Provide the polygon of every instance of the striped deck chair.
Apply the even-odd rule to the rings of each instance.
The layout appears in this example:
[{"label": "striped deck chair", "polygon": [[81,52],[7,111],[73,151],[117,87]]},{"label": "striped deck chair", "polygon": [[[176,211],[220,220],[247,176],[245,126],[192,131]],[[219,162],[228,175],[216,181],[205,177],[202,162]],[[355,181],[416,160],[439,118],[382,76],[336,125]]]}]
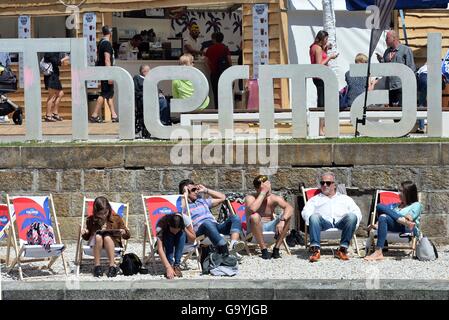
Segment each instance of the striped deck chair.
[{"label": "striped deck chair", "polygon": [[[249,255],[251,255],[248,246],[250,244],[257,245],[257,241],[255,237],[247,229],[246,213],[245,204],[237,200],[231,201],[226,199],[227,204],[230,209],[232,213],[238,215],[241,220],[243,233],[242,237],[245,243],[245,249]],[[274,245],[276,241],[275,236],[275,232],[269,231],[264,231],[263,234],[264,242],[269,246]],[[289,255],[291,254],[290,250],[286,242],[285,237],[283,243],[286,251]]]},{"label": "striped deck chair", "polygon": [[[145,265],[150,260],[151,260],[154,272],[156,272],[155,261],[156,248],[155,248],[157,237],[156,226],[159,219],[168,214],[178,213],[176,212],[182,213],[183,203],[183,195],[165,195],[143,196],[142,194],[142,201],[143,201],[145,225],[144,229],[143,250],[143,256],[142,260]],[[198,267],[201,272],[202,269],[198,247],[198,241],[196,241],[192,244],[186,243],[183,254],[184,256],[183,264],[195,254],[197,258]],[[148,255],[146,253],[146,244],[148,240],[150,244],[150,251]],[[189,208],[187,207],[188,216],[190,217]],[[188,202],[185,198],[184,204]]]},{"label": "striped deck chair", "polygon": [[[81,231],[84,227],[86,223],[86,215],[88,217],[93,215],[93,207],[95,199],[91,199],[84,197],[83,204],[83,208],[81,218],[81,223],[79,233],[75,258],[75,263],[77,266],[76,275],[79,276],[80,267],[83,262],[85,256],[90,257],[89,260],[92,260],[94,256],[94,249],[88,245],[83,245],[83,240],[81,236]],[[125,226],[128,227],[128,221],[129,207],[128,203],[109,202],[111,206],[113,213],[119,215],[125,222]],[[124,244],[124,247],[116,247],[114,251],[115,251],[115,256],[117,260],[121,259],[121,258],[126,250],[128,240],[123,240]],[[101,259],[108,259],[107,254],[105,249],[102,249],[101,254]]]},{"label": "striped deck chair", "polygon": [[[14,268],[17,263],[18,267],[20,280],[24,280],[22,266],[24,264],[35,262],[50,261],[47,267],[50,271],[52,266],[60,255],[61,257],[66,277],[67,275],[67,267],[63,253],[65,246],[62,242],[52,195],[47,196],[19,196],[11,197],[7,194],[7,200],[9,211],[9,216],[12,217],[11,222],[11,233],[16,256],[11,264],[10,269]],[[55,235],[55,243],[51,245],[49,251],[40,245],[28,245],[26,236],[29,226],[34,222],[41,222],[53,227]],[[16,231],[18,236],[17,240]],[[17,226],[17,232],[15,229]]]},{"label": "striped deck chair", "polygon": [[[322,241],[337,241],[341,239],[341,235],[342,231],[336,228],[332,228],[324,231],[321,231],[320,235],[322,243],[321,245],[332,245]],[[322,192],[319,188],[307,188],[301,187],[301,190],[304,201],[304,204],[313,197]],[[357,255],[361,256],[358,244],[356,235],[354,233],[352,240]],[[308,226],[306,222],[305,231],[305,240],[306,248],[310,247],[309,246],[308,239]]]},{"label": "striped deck chair", "polygon": [[[405,237],[401,237],[399,233],[392,232],[388,231],[386,240],[387,240],[389,245],[387,249],[397,249],[401,250],[406,249],[411,249],[410,255],[413,257],[415,253],[417,240],[416,236],[414,237],[409,236]],[[377,207],[376,209],[377,204],[384,204],[386,205],[401,202],[400,197],[400,193],[396,191],[381,190],[377,190],[376,193],[373,212],[371,214],[370,220],[370,224],[374,225],[377,221],[378,217]],[[366,244],[366,256],[370,253],[375,246],[375,238],[377,238],[377,230],[371,230],[368,238]],[[395,244],[399,244],[401,245],[390,246],[390,244]]]}]

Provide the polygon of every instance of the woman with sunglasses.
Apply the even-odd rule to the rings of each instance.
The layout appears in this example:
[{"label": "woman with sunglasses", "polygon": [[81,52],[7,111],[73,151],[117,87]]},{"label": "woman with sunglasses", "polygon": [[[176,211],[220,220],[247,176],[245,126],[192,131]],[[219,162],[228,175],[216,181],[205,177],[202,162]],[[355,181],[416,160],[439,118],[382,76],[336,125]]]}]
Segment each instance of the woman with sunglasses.
[{"label": "woman with sunglasses", "polygon": [[413,236],[418,236],[420,232],[419,228],[420,222],[420,218],[423,208],[422,204],[418,202],[418,194],[416,185],[410,181],[403,181],[399,189],[401,202],[387,205],[381,204],[376,205],[376,209],[379,214],[378,224],[369,226],[367,230],[378,229],[377,235],[378,235],[375,252],[364,259],[368,261],[383,260],[383,255],[382,250],[385,244],[388,231],[408,234],[409,233]]}]

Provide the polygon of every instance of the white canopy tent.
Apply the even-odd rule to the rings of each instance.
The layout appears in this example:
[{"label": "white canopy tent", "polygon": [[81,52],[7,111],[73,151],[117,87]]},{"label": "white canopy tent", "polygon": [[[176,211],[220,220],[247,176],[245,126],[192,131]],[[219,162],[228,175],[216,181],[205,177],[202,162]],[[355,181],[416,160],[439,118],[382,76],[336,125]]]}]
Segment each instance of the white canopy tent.
[{"label": "white canopy tent", "polygon": [[[336,61],[337,66],[336,70],[339,83],[339,88],[343,88],[346,84],[345,79],[345,72],[349,70],[349,65],[354,63],[355,56],[359,53],[363,53],[368,55],[370,39],[370,30],[366,28],[366,20],[368,16],[364,11],[347,11],[345,0],[334,0],[336,24],[337,50],[340,54]],[[322,0],[289,0],[288,14],[289,34],[289,63],[296,64],[310,64],[309,48],[319,30],[323,29],[323,21]],[[308,80],[308,106],[316,106],[316,90],[312,80]],[[383,53],[386,48],[385,37],[383,36],[380,41],[375,52]],[[375,55],[373,55],[372,62],[377,62]]]}]

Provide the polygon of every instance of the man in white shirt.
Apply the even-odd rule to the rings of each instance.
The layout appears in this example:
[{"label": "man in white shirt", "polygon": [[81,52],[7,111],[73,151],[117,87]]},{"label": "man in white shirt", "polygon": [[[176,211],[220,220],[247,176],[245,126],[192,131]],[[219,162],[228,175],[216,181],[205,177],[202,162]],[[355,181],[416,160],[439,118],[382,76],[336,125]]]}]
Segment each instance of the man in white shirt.
[{"label": "man in white shirt", "polygon": [[142,36],[139,33],[138,35],[134,35],[132,39],[129,41],[122,43],[119,48],[119,58],[122,60],[137,60],[138,53],[138,49],[143,40]]},{"label": "man in white shirt", "polygon": [[356,204],[353,199],[336,191],[335,175],[330,172],[322,174],[320,183],[321,187],[321,193],[310,199],[306,204],[302,212],[302,217],[309,226],[311,248],[312,254],[309,259],[310,262],[317,262],[320,258],[320,233],[331,228],[336,228],[342,231],[340,246],[336,253],[336,257],[342,260],[349,260],[347,250],[354,233],[362,218],[360,209]]},{"label": "man in white shirt", "polygon": [[184,53],[188,53],[192,54],[195,58],[202,54],[201,50],[201,45],[198,39],[200,32],[198,24],[194,23],[192,23],[189,27],[189,35],[186,35],[188,36],[184,38],[184,43],[183,48]]}]

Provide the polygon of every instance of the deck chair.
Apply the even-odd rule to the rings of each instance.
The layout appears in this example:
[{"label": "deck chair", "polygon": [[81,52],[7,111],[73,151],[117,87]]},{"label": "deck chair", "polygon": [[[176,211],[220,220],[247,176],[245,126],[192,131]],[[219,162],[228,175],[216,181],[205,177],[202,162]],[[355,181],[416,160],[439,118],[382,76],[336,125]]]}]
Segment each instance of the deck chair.
[{"label": "deck chair", "polygon": [[[13,245],[16,257],[11,263],[10,270],[14,268],[17,263],[18,267],[20,280],[24,280],[22,268],[22,265],[34,262],[43,262],[50,261],[47,267],[50,271],[52,266],[60,255],[61,257],[66,277],[67,275],[67,267],[63,253],[65,246],[62,242],[52,195],[47,196],[19,196],[11,197],[7,194],[7,201],[9,214],[11,222],[10,226]],[[41,222],[53,227],[55,234],[55,243],[51,245],[49,251],[40,245],[28,245],[26,236],[29,226],[34,222]],[[11,250],[8,247],[8,252]],[[15,229],[17,226],[17,232]]]},{"label": "deck chair", "polygon": [[[245,210],[245,204],[240,202],[237,200],[232,201],[226,200],[228,207],[232,213],[238,215],[242,222],[243,235],[241,236],[245,243],[245,249],[250,256],[251,254],[248,245],[252,244],[253,245],[258,245],[257,241],[253,234],[247,230],[247,226]],[[269,231],[265,231],[263,234],[264,242],[269,246],[274,245],[276,241],[275,236],[275,232]],[[289,255],[291,254],[290,250],[286,242],[286,240],[284,237],[283,245],[285,249]]]},{"label": "deck chair", "polygon": [[[83,240],[81,236],[81,231],[84,227],[86,222],[86,215],[88,217],[93,215],[93,207],[95,199],[91,199],[84,197],[83,202],[83,207],[82,211],[80,229],[79,229],[77,245],[75,257],[76,271],[76,275],[79,276],[80,268],[84,260],[92,260],[94,256],[94,249],[88,245],[83,244]],[[113,212],[121,217],[125,222],[125,226],[128,227],[129,204],[127,203],[109,202],[111,206]],[[120,260],[126,250],[128,240],[124,240],[124,247],[116,247],[114,250],[116,260]],[[108,259],[107,254],[105,249],[102,249],[100,259]],[[89,259],[85,259],[85,256],[90,257]]]},{"label": "deck chair", "polygon": [[[320,233],[321,241],[321,246],[331,245],[330,243],[326,243],[326,241],[337,241],[341,239],[341,235],[342,231],[336,228],[331,228]],[[318,188],[309,188],[301,187],[301,190],[304,201],[304,205],[313,197],[321,193],[321,190]],[[355,250],[358,256],[361,257],[356,235],[354,233],[352,240]],[[305,233],[305,240],[306,248],[309,248],[308,237],[308,225],[306,221],[306,224],[304,229]]]},{"label": "deck chair", "polygon": [[[412,237],[401,237],[399,233],[392,232],[388,231],[386,240],[387,240],[389,245],[387,249],[400,249],[398,250],[410,249],[411,250],[410,254],[413,259],[415,253],[417,240],[416,236]],[[396,203],[400,202],[400,193],[396,191],[380,190],[376,191],[374,206],[370,219],[370,224],[376,224],[378,217],[377,204],[389,204]],[[366,243],[366,255],[368,255],[375,246],[375,238],[377,238],[377,230],[371,230],[371,231]],[[401,245],[390,246],[390,244],[399,244]]]},{"label": "deck chair", "polygon": [[[156,226],[159,219],[168,214],[171,214],[179,212],[183,212],[182,207],[183,195],[166,195],[144,196],[142,194],[142,198],[144,210],[144,219],[145,223],[143,245],[143,255],[142,260],[144,264],[151,260],[154,273],[156,270],[156,261],[155,257],[156,253],[156,245],[157,237]],[[186,243],[183,252],[184,258],[182,263],[185,265],[186,261],[191,258],[195,254],[196,256],[199,270],[202,271],[202,269],[198,247],[198,243],[197,239],[193,244]],[[148,255],[146,253],[146,244],[148,240],[150,247],[150,251]],[[190,213],[187,205],[188,216],[190,217]],[[185,199],[185,203],[187,203],[187,199]]]},{"label": "deck chair", "polygon": [[[9,226],[10,226],[10,222],[8,210],[8,206],[5,204],[0,204],[0,240],[3,240],[6,236],[8,239],[8,244],[7,248],[9,249],[11,245],[10,242],[11,238],[8,234]],[[6,262],[5,263],[7,267],[9,263],[9,252],[7,252],[6,257],[2,256],[0,258],[0,262],[2,263]]]}]

